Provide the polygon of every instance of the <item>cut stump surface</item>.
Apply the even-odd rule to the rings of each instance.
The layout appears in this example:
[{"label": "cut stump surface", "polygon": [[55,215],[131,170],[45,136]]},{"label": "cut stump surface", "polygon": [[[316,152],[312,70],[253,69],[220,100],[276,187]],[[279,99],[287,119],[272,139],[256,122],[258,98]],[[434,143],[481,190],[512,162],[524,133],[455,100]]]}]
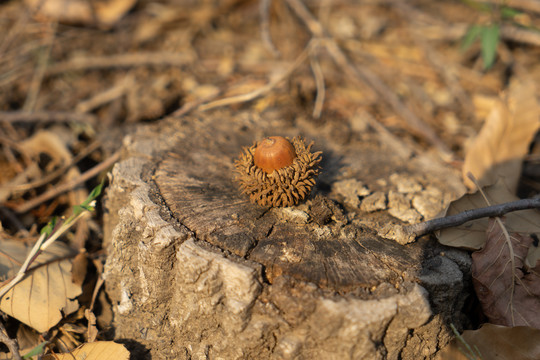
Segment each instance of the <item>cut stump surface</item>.
[{"label": "cut stump surface", "polygon": [[[405,246],[377,237],[377,226],[400,221],[391,216],[388,199],[399,193],[410,204],[423,192],[439,194],[438,203],[441,207],[459,192],[455,173],[441,165],[430,170],[424,160],[398,154],[383,146],[374,134],[367,141],[362,134],[344,144],[327,129],[315,127],[300,118],[293,127],[278,119],[278,114],[263,117],[248,111],[235,114],[223,111],[162,121],[159,126],[149,126],[126,138],[124,160],[115,166],[106,201],[106,241],[109,253],[106,266],[107,292],[115,304],[116,337],[138,341],[149,350],[153,358],[294,359],[298,358],[343,359],[371,358],[408,359],[431,358],[449,339],[448,320],[459,323],[458,315],[462,305],[464,273],[468,276],[468,256],[458,251],[448,249],[443,257],[440,246],[427,238]],[[234,162],[243,147],[269,135],[295,136],[299,134],[315,142],[314,151],[323,151],[322,172],[309,199],[296,207],[267,209],[251,203],[240,191],[235,180]],[[380,211],[362,209],[361,201],[373,194],[382,194],[383,202]],[[403,191],[402,181],[389,181],[396,174],[418,183],[409,192]],[[407,210],[420,214],[411,204]]]}]

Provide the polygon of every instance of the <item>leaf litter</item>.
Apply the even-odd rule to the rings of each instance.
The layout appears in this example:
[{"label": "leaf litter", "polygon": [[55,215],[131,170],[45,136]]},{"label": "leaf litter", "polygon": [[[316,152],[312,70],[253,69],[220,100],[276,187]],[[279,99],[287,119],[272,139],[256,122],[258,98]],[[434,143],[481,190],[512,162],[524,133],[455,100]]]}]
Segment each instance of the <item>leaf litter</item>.
[{"label": "leaf litter", "polygon": [[487,234],[487,242],[483,249],[472,254],[472,274],[474,287],[483,309],[484,313],[493,324],[509,326],[528,326],[540,329],[540,271],[540,263],[530,270],[525,265],[525,258],[534,239],[530,236],[508,231],[500,219],[490,219]]},{"label": "leaf litter", "polygon": [[[486,218],[470,221],[460,226],[442,230],[436,234],[441,244],[477,251],[472,254],[472,275],[474,288],[484,313],[490,322],[477,330],[464,332],[461,338],[466,348],[455,339],[441,354],[441,359],[492,359],[496,358],[519,359],[536,359],[540,358],[540,281],[540,248],[538,238],[540,231],[540,213],[536,210],[524,210],[506,214],[504,218]],[[507,94],[503,94],[495,103],[481,130],[467,150],[462,171],[465,184],[471,189],[481,187],[482,189],[471,194],[466,194],[450,204],[446,216],[491,205],[502,204],[518,200],[516,193],[520,179],[523,160],[529,151],[530,144],[539,128],[540,107],[537,100],[535,86],[532,81],[519,81],[513,80]],[[469,178],[478,179],[475,183]]]},{"label": "leaf litter", "polygon": [[473,174],[481,187],[494,184],[501,177],[512,193],[516,192],[521,172],[523,158],[528,153],[530,144],[539,128],[540,106],[536,98],[536,87],[533,81],[516,79],[511,84],[509,91],[496,101],[492,110],[479,133],[467,150],[464,164],[462,169],[464,182],[471,189],[475,189],[476,185],[466,176],[469,172]]},{"label": "leaf litter", "polygon": [[[540,359],[540,330],[523,326],[509,327],[491,324],[488,323],[483,325],[479,330],[465,330],[461,336],[463,343],[456,337],[446,348],[441,351],[440,356],[440,360],[480,360],[501,359],[524,360],[535,360]],[[466,350],[468,346],[476,356],[471,356],[469,351]]]},{"label": "leaf litter", "polygon": [[[52,244],[37,257],[34,263],[27,272],[27,276],[4,295],[0,301],[0,310],[24,323],[40,332],[46,332],[63,318],[63,314],[70,314],[78,310],[79,304],[76,298],[82,293],[81,284],[72,282],[72,263],[76,253],[65,244],[56,242]],[[5,279],[14,275],[24,261],[30,248],[20,241],[5,239],[0,241],[0,276]]]}]

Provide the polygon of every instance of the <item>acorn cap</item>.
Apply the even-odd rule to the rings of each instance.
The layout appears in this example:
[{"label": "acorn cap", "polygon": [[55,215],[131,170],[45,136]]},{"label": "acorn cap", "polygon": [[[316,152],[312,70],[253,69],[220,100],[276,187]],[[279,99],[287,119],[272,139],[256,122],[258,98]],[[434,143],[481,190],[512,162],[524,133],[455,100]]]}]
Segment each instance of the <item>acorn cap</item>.
[{"label": "acorn cap", "polygon": [[311,153],[312,143],[307,146],[302,138],[296,136],[291,142],[288,138],[276,137],[269,137],[249,147],[245,147],[235,164],[238,175],[237,179],[243,192],[249,196],[251,201],[262,206],[279,207],[296,205],[307,197],[315,183],[315,179],[319,172],[319,166],[322,152]]}]

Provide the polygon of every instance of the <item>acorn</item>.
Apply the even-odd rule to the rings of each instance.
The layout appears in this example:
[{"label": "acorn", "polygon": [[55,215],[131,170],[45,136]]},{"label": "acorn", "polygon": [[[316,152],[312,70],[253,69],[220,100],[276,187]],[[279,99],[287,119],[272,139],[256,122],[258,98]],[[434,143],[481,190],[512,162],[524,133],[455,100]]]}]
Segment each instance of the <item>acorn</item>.
[{"label": "acorn", "polygon": [[248,195],[251,201],[262,206],[279,207],[296,205],[307,197],[315,183],[315,179],[319,172],[319,166],[322,152],[311,153],[312,143],[308,145],[300,137],[296,137],[291,140],[278,136],[270,136],[249,147],[245,147],[235,164],[241,189],[243,193]]}]

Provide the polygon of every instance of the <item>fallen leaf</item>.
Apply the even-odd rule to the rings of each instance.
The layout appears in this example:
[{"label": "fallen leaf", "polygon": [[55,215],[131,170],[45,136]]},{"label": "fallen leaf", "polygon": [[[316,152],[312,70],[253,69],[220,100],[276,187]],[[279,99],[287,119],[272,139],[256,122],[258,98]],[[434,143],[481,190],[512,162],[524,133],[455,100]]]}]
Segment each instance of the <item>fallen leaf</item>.
[{"label": "fallen leaf", "polygon": [[51,19],[60,22],[73,24],[94,25],[100,26],[103,28],[110,28],[124,16],[135,4],[137,0],[117,0],[101,1],[67,0],[25,0],[25,5],[35,11],[37,15]]},{"label": "fallen leaf", "polygon": [[530,326],[540,329],[540,271],[540,266],[528,271],[524,269],[524,260],[533,241],[532,237],[508,231],[496,219],[490,219],[486,244],[483,250],[472,253],[472,274],[474,287],[484,313],[493,324],[509,326]]},{"label": "fallen leaf", "polygon": [[[81,286],[73,283],[71,274],[72,260],[75,255],[64,243],[55,242],[39,255],[22,280],[5,294],[0,301],[0,310],[33,328],[40,332],[47,331],[62,319],[62,314],[69,314],[77,310],[79,306],[76,297],[82,293]],[[30,247],[19,241],[11,240],[0,240],[0,277],[5,280],[14,276],[24,261],[29,251]],[[0,284],[0,289],[8,283]]]},{"label": "fallen leaf", "polygon": [[86,333],[88,341],[89,342],[95,342],[96,339],[99,332],[97,326],[97,321],[96,317],[93,312],[89,309],[85,309],[85,317],[88,321],[87,333]]},{"label": "fallen leaf", "polygon": [[540,243],[539,239],[537,235],[533,233],[533,234],[529,235],[531,236],[533,240],[529,249],[527,256],[525,260],[525,265],[527,269],[530,269],[539,266],[538,262],[540,261]]},{"label": "fallen leaf", "polygon": [[[508,327],[490,324],[484,324],[479,330],[467,330],[463,332],[462,337],[471,349],[477,349],[481,356],[479,359],[485,360],[494,359],[531,360],[536,360],[540,359],[540,330],[524,326],[512,327]],[[442,350],[439,354],[441,360],[467,360],[472,358],[465,355],[466,351],[465,346],[456,338],[446,347]]]},{"label": "fallen leaf", "polygon": [[[486,232],[488,228],[489,219],[484,218],[471,221],[457,227],[444,229],[436,233],[437,238],[441,244],[453,247],[457,247],[470,250],[479,250],[484,246],[486,239]],[[496,184],[484,188],[483,190],[489,200],[489,205],[484,199],[480,192],[470,194],[466,194],[459,199],[452,202],[447,210],[446,215],[454,215],[464,211],[518,200],[520,199],[511,193],[502,181],[498,181]],[[509,213],[505,215],[507,227],[509,232],[525,235],[532,234],[540,234],[540,212],[533,209]]]},{"label": "fallen leaf", "polygon": [[537,101],[534,81],[514,81],[511,85],[508,94],[497,101],[479,133],[467,150],[462,171],[465,184],[471,189],[476,189],[475,184],[466,176],[470,171],[478,180],[480,187],[493,184],[501,176],[512,193],[516,192],[521,170],[523,157],[528,153],[529,146],[539,127],[540,106]]},{"label": "fallen leaf", "polygon": [[99,341],[101,342],[85,343],[70,353],[49,355],[44,356],[42,360],[129,360],[130,354],[128,350],[121,344],[110,341]]}]

